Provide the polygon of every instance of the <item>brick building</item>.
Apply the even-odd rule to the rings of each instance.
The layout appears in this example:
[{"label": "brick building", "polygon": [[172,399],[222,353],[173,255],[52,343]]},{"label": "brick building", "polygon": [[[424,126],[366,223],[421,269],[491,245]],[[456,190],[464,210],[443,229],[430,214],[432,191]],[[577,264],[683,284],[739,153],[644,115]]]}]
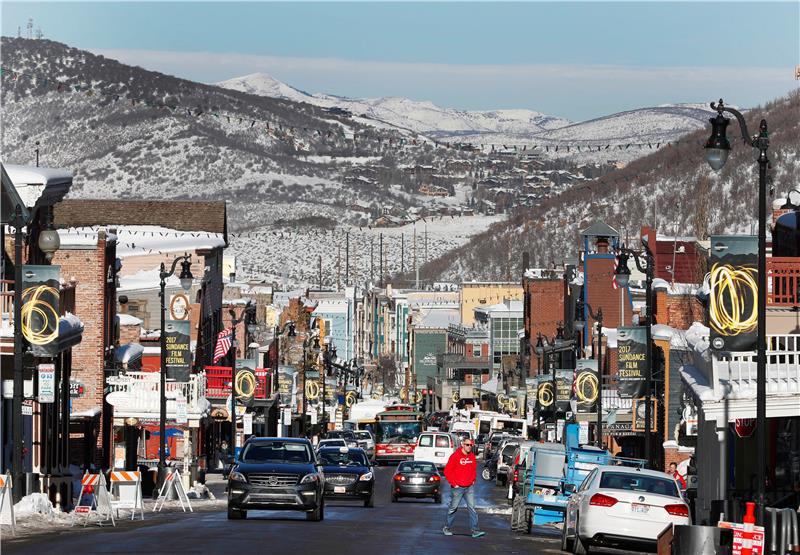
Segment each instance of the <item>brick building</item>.
[{"label": "brick building", "polygon": [[538,334],[550,337],[554,335],[559,324],[564,322],[565,306],[565,281],[560,270],[526,269],[522,279],[523,297],[523,319],[525,334],[523,341],[526,348],[522,354],[525,368],[530,376],[536,375],[537,371],[541,362],[536,356],[531,356],[535,351]]}]

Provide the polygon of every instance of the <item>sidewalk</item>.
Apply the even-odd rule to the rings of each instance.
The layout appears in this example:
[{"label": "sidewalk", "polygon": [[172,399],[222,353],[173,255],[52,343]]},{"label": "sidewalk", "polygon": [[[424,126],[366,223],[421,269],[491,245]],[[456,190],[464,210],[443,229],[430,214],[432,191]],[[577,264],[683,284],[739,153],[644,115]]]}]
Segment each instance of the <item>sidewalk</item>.
[{"label": "sidewalk", "polygon": [[[2,526],[0,537],[3,543],[53,533],[67,533],[112,526],[110,520],[100,524],[98,515],[92,514],[87,525],[83,526],[84,515],[75,515],[71,512],[60,512],[37,496],[32,501],[25,503],[18,515],[15,504],[16,528],[16,535],[12,536],[10,526]],[[115,511],[114,518],[117,528],[126,529],[177,518],[184,514],[179,501],[167,501],[160,512],[153,512],[155,500],[151,498],[144,498],[144,521],[137,511],[135,520],[131,520],[131,512],[126,509],[119,509],[119,518]],[[206,478],[206,486],[212,497],[206,498],[191,498],[196,494],[194,489],[188,491],[193,512],[210,512],[224,510],[226,506],[226,496],[224,492],[226,484],[221,474],[209,474]],[[187,507],[186,514],[190,514]]]}]

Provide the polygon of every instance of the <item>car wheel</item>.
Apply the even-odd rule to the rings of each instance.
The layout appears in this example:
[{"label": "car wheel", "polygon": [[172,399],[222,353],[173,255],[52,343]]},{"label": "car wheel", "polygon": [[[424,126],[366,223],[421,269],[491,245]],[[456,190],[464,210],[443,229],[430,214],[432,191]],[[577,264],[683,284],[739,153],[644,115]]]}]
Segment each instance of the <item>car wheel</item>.
[{"label": "car wheel", "polygon": [[391,498],[391,502],[394,503],[398,502],[398,496],[393,494]]},{"label": "car wheel", "polygon": [[313,522],[321,521],[324,517],[323,501],[322,503],[321,499],[316,508],[306,513],[306,519],[309,521],[315,521]]},{"label": "car wheel", "polygon": [[579,534],[579,519],[580,518],[576,517],[575,524],[575,534],[573,540],[572,551],[574,555],[588,555],[590,550],[590,546],[588,541],[581,538]]},{"label": "car wheel", "polygon": [[442,495],[440,494],[436,494],[434,498],[434,502],[437,504],[441,504],[442,502]]},{"label": "car wheel", "polygon": [[233,520],[246,519],[247,512],[243,510],[239,510],[228,507],[227,516],[228,520]]},{"label": "car wheel", "polygon": [[371,494],[369,498],[364,501],[364,507],[366,508],[370,508],[374,507],[374,494]]},{"label": "car wheel", "polygon": [[531,510],[530,509],[526,509],[525,514],[525,529],[527,534],[531,534],[532,530],[532,525],[533,515]]},{"label": "car wheel", "polygon": [[491,478],[491,473],[489,469],[488,468],[484,468],[482,471],[481,475],[484,480],[489,481]]}]

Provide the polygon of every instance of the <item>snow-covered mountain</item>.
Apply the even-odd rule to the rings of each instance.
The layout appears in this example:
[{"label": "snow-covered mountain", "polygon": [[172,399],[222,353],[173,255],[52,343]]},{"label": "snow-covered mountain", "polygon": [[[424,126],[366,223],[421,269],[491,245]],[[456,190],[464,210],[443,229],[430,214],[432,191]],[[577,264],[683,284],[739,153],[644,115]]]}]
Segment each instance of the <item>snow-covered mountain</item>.
[{"label": "snow-covered mountain", "polygon": [[349,111],[357,117],[362,117],[432,136],[447,137],[467,133],[538,133],[570,125],[569,120],[526,109],[483,111],[465,111],[439,107],[430,101],[417,101],[402,97],[384,97],[373,99],[358,99],[342,97],[321,93],[310,94],[286,84],[264,73],[256,73],[216,83],[221,87],[257,95],[308,103],[326,108],[336,107]]},{"label": "snow-covered mountain", "polygon": [[[546,149],[545,156],[552,157],[575,156],[576,146],[582,146],[581,162],[601,162],[608,158],[608,152],[594,153],[590,147],[603,146],[610,143],[626,145],[664,144],[705,126],[712,112],[706,104],[674,104],[630,110],[578,123],[526,109],[513,109],[486,111],[465,111],[439,107],[430,101],[418,101],[400,97],[385,97],[373,99],[358,99],[341,97],[322,93],[308,93],[286,84],[265,73],[256,73],[216,83],[221,87],[256,95],[302,102],[325,108],[338,108],[352,113],[353,119],[361,123],[383,127],[387,125],[416,132],[444,142],[458,142],[489,145],[522,145],[548,147],[571,145],[570,149]],[[640,148],[615,149],[613,159],[629,162],[651,151]]]}]

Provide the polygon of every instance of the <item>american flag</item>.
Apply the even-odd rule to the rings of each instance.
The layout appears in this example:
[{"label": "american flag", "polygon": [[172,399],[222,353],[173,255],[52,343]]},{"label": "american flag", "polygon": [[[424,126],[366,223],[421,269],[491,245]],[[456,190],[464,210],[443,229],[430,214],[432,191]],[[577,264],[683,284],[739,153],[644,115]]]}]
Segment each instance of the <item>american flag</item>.
[{"label": "american flag", "polygon": [[228,328],[219,332],[214,353],[213,363],[215,364],[227,354],[231,346],[231,336],[232,328]]}]

